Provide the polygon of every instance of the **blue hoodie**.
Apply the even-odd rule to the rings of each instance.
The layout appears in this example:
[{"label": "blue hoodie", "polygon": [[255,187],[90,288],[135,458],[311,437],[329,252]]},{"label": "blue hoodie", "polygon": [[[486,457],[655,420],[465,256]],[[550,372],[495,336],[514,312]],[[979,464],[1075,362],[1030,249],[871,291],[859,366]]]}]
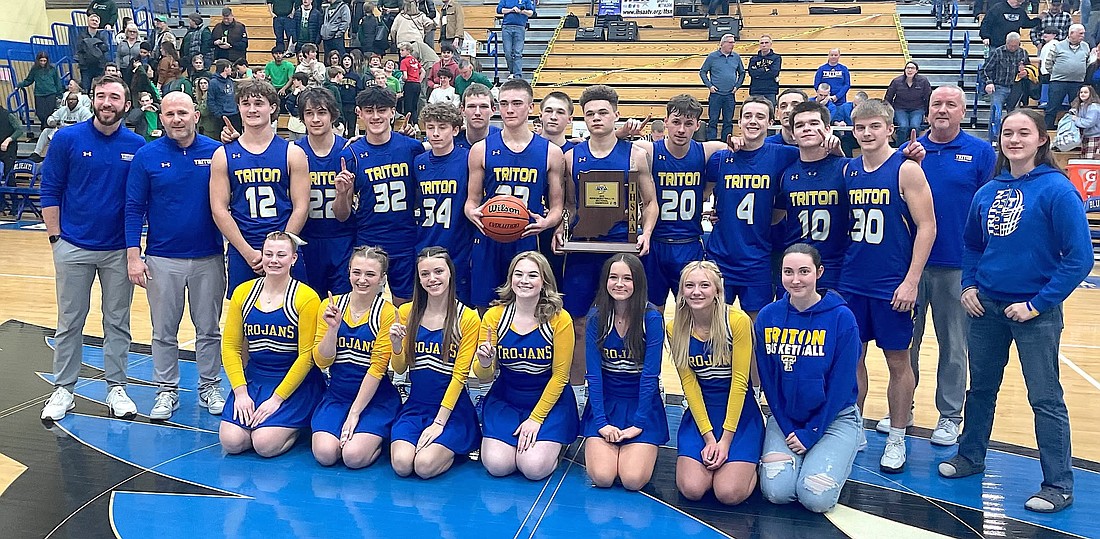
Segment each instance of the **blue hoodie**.
[{"label": "blue hoodie", "polygon": [[856,403],[858,391],[856,369],[862,346],[854,316],[838,293],[827,291],[816,304],[801,312],[791,305],[788,295],[760,310],[755,325],[755,350],[761,385],[774,418],[784,435],[795,434],[808,451],[817,443],[840,412]]},{"label": "blue hoodie", "polygon": [[977,191],[971,204],[964,230],[964,248],[962,264],[962,285],[964,289],[974,287],[994,300],[1013,302],[1030,302],[1035,310],[1043,312],[1063,302],[1088,275],[1093,266],[1093,252],[1088,224],[1080,194],[1063,173],[1047,165],[1040,165],[1017,179],[1006,170]]}]

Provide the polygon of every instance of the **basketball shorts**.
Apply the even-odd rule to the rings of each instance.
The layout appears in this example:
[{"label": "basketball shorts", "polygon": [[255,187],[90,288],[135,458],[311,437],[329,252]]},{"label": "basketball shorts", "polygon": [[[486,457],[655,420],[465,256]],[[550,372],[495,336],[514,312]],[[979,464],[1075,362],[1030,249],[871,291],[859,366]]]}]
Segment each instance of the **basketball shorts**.
[{"label": "basketball shorts", "polygon": [[890,301],[849,292],[844,292],[843,296],[856,319],[861,341],[865,343],[874,340],[879,348],[886,351],[909,350],[913,338],[914,326],[914,311],[906,311],[902,312],[894,311]]},{"label": "basketball shorts", "polygon": [[758,312],[765,306],[773,302],[775,294],[775,290],[772,284],[744,285],[739,285],[724,281],[725,302],[731,306],[735,300],[739,300],[741,310],[748,312]]},{"label": "basketball shorts", "polygon": [[521,252],[537,250],[539,243],[537,237],[532,236],[509,243],[502,243],[492,240],[477,232],[471,255],[470,300],[473,307],[488,307],[492,301],[498,299],[496,289],[507,281],[507,272],[512,259]]},{"label": "basketball shorts", "polygon": [[703,244],[701,239],[694,238],[689,240],[651,240],[649,253],[642,260],[647,278],[649,301],[658,306],[664,306],[670,293],[674,295],[678,293],[680,274],[683,269],[688,263],[705,259]]},{"label": "basketball shorts", "polygon": [[346,293],[351,291],[348,266],[355,238],[352,236],[325,238],[308,238],[307,244],[301,247],[307,275],[306,282],[320,297],[325,297],[329,291],[335,295]]}]

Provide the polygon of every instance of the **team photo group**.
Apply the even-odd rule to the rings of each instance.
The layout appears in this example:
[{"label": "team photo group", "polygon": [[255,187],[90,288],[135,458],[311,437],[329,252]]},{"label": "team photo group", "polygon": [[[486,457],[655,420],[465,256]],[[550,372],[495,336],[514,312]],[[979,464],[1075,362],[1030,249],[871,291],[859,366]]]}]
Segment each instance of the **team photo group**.
[{"label": "team photo group", "polygon": [[[220,142],[197,133],[197,104],[183,91],[165,94],[158,114],[166,136],[147,142],[122,124],[132,99],[123,79],[107,74],[91,83],[93,118],[56,132],[43,166],[41,206],[56,269],[57,319],[53,390],[41,419],[59,421],[72,410],[93,283],[98,275],[102,298],[106,402],[112,417],[129,418],[140,412],[125,390],[134,285],[146,290],[153,332],[151,345],[157,395],[145,417],[169,421],[180,402],[179,331],[186,306],[194,326],[200,405],[221,417],[219,439],[227,459],[247,451],[273,458],[304,442],[321,466],[390,466],[400,476],[436,477],[456,465],[483,465],[489,474],[541,480],[555,472],[565,448],[581,438],[586,472],[595,487],[640,490],[651,481],[660,447],[676,437],[675,483],[683,498],[740,504],[758,488],[767,500],[824,512],[836,505],[858,452],[868,445],[861,413],[869,384],[885,385],[889,412],[875,427],[886,435],[881,472],[903,472],[925,321],[930,313],[938,347],[934,444],[959,447],[956,455],[938,464],[939,475],[955,479],[983,473],[1001,380],[1015,342],[1034,414],[1043,483],[1025,505],[1031,511],[1057,512],[1074,502],[1069,423],[1057,371],[1063,302],[1093,268],[1092,245],[1081,197],[1054,160],[1042,113],[1020,108],[1003,118],[997,149],[959,129],[967,107],[962,89],[944,85],[932,91],[924,135],[895,133],[893,108],[882,99],[862,99],[851,111],[851,132],[861,156],[846,158],[826,107],[797,89],[740,102],[739,136],[698,143],[704,105],[688,94],[668,100],[662,134],[643,135],[645,121],[620,121],[615,89],[591,85],[577,96],[588,138],[566,137],[576,110],[571,96],[555,90],[536,103],[530,83],[515,77],[493,90],[475,82],[463,92],[458,108],[446,102],[424,105],[417,126],[395,122],[398,95],[383,85],[358,93],[352,119],[365,134],[349,141],[333,131],[343,107],[328,89],[310,86],[295,98],[307,135],[293,143],[275,134],[281,96],[266,80],[246,80],[235,89],[241,127],[226,123]],[[565,248],[595,194],[586,178],[613,172],[637,195],[635,213],[588,240],[618,244],[620,253]],[[676,369],[686,404],[677,432],[670,431],[660,378],[665,356]],[[869,379],[864,357],[871,342],[883,351],[889,380]],[[476,407],[467,386],[490,387]],[[396,374],[408,381],[407,396],[392,382]]]}]

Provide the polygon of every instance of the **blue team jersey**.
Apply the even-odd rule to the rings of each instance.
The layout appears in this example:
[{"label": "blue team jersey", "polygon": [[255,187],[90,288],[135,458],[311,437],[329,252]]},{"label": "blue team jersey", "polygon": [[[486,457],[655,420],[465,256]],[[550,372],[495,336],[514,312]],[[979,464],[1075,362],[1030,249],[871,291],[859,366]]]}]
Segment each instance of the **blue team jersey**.
[{"label": "blue team jersey", "polygon": [[380,145],[370,144],[365,137],[350,145],[342,153],[350,170],[354,170],[356,176],[354,189],[358,195],[358,204],[354,212],[357,226],[356,245],[371,245],[392,248],[409,245],[416,236],[416,225],[414,213],[415,185],[412,175],[412,165],[415,157],[424,152],[422,143],[399,133],[391,133],[390,140]]},{"label": "blue team jersey", "polygon": [[302,237],[308,240],[315,238],[347,237],[356,234],[356,228],[354,216],[343,222],[336,219],[332,206],[336,197],[335,178],[341,169],[340,162],[342,150],[348,141],[336,134],[334,143],[325,157],[318,157],[308,142],[308,138],[302,138],[295,142],[305,153],[308,160],[310,175],[310,200],[308,218],[302,230]]},{"label": "blue team jersey", "polygon": [[475,230],[471,222],[465,218],[463,211],[468,191],[468,150],[457,146],[446,156],[437,156],[430,151],[415,157],[413,175],[416,182],[417,206],[416,211],[418,227],[416,251],[431,246],[440,246],[447,249],[457,267],[468,267],[471,248]]},{"label": "blue team jersey", "polygon": [[292,203],[290,196],[290,176],[287,156],[290,142],[279,137],[274,137],[265,150],[259,154],[250,153],[237,140],[224,146],[230,190],[230,212],[244,239],[255,248],[259,248],[268,232],[285,230],[291,215]]},{"label": "blue team jersey", "polygon": [[[463,129],[454,137],[454,143],[456,147],[466,149],[468,152],[476,142],[470,142],[467,137],[467,130]],[[490,125],[488,128],[488,135],[491,136],[501,132],[501,128]]]},{"label": "blue team jersey", "polygon": [[[573,186],[579,203],[582,196],[579,192],[580,173],[591,171],[623,171],[623,182],[629,181],[630,160],[632,147],[632,142],[619,140],[609,154],[604,157],[597,157],[592,154],[588,140],[572,148],[572,176]],[[613,226],[601,240],[617,242],[627,242],[627,225],[626,221],[620,221]]]},{"label": "blue team jersey", "polygon": [[845,177],[851,214],[850,245],[847,250],[840,279],[840,290],[891,301],[895,289],[902,283],[911,263],[916,230],[908,206],[901,196],[899,185],[899,171],[906,158],[901,152],[895,152],[880,166],[870,173],[864,170],[862,156],[850,162]]},{"label": "blue team jersey", "polygon": [[707,163],[705,178],[708,183],[714,182],[715,211],[721,217],[714,226],[707,243],[708,258],[716,262],[726,281],[738,285],[765,285],[771,283],[771,254],[773,250],[771,218],[780,190],[784,171],[800,157],[796,148],[772,144],[765,144],[757,150],[733,152],[726,150],[717,151]]},{"label": "blue team jersey", "polygon": [[511,151],[504,142],[502,132],[496,132],[489,135],[485,142],[485,165],[484,188],[487,199],[500,194],[515,196],[523,201],[531,213],[545,215],[547,210],[547,198],[549,194],[548,159],[549,140],[534,135],[525,149],[518,153]]},{"label": "blue team jersey", "polygon": [[824,159],[812,162],[796,161],[783,174],[780,197],[777,201],[777,207],[786,210],[785,226],[787,233],[783,248],[799,242],[807,243],[818,249],[827,272],[832,268],[832,276],[838,275],[849,242],[848,229],[849,210],[844,177],[844,168],[850,159],[840,156],[827,155]]},{"label": "blue team jersey", "polygon": [[655,183],[657,200],[660,205],[660,213],[652,234],[653,239],[667,239],[678,240],[699,238],[703,232],[701,221],[704,186],[703,172],[706,165],[704,145],[694,140],[689,142],[688,153],[682,158],[677,158],[668,151],[665,140],[653,142],[653,153],[652,173]]}]

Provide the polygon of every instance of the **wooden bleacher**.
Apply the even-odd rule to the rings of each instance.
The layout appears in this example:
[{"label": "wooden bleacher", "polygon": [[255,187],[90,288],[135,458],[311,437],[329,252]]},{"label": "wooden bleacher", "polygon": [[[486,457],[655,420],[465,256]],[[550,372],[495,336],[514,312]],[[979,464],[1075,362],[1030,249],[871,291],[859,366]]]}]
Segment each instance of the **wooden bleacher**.
[{"label": "wooden bleacher", "polygon": [[[585,86],[605,83],[616,88],[620,97],[620,114],[624,117],[664,116],[664,103],[675,94],[690,93],[706,104],[708,93],[699,79],[698,70],[707,54],[717,48],[717,42],[708,40],[708,31],[679,29],[679,17],[638,19],[640,41],[627,43],[575,42],[573,30],[564,30],[550,46],[541,69],[534,78],[536,99],[554,90],[562,90],[577,98]],[[783,69],[780,81],[781,88],[796,87],[811,93],[814,74],[831,48],[840,47],[843,55],[841,61],[852,73],[853,87],[849,94],[862,89],[874,97],[881,97],[890,81],[900,73],[906,60],[894,17],[895,3],[860,3],[863,13],[856,15],[808,15],[808,4],[741,4],[745,27],[735,48],[745,62],[759,49],[755,40],[766,33],[773,38],[773,48],[783,56]],[[593,26],[593,18],[581,18],[581,27]],[[738,92],[738,101],[742,101],[749,95],[746,87]],[[580,120],[582,113],[578,106],[574,116]]]}]

